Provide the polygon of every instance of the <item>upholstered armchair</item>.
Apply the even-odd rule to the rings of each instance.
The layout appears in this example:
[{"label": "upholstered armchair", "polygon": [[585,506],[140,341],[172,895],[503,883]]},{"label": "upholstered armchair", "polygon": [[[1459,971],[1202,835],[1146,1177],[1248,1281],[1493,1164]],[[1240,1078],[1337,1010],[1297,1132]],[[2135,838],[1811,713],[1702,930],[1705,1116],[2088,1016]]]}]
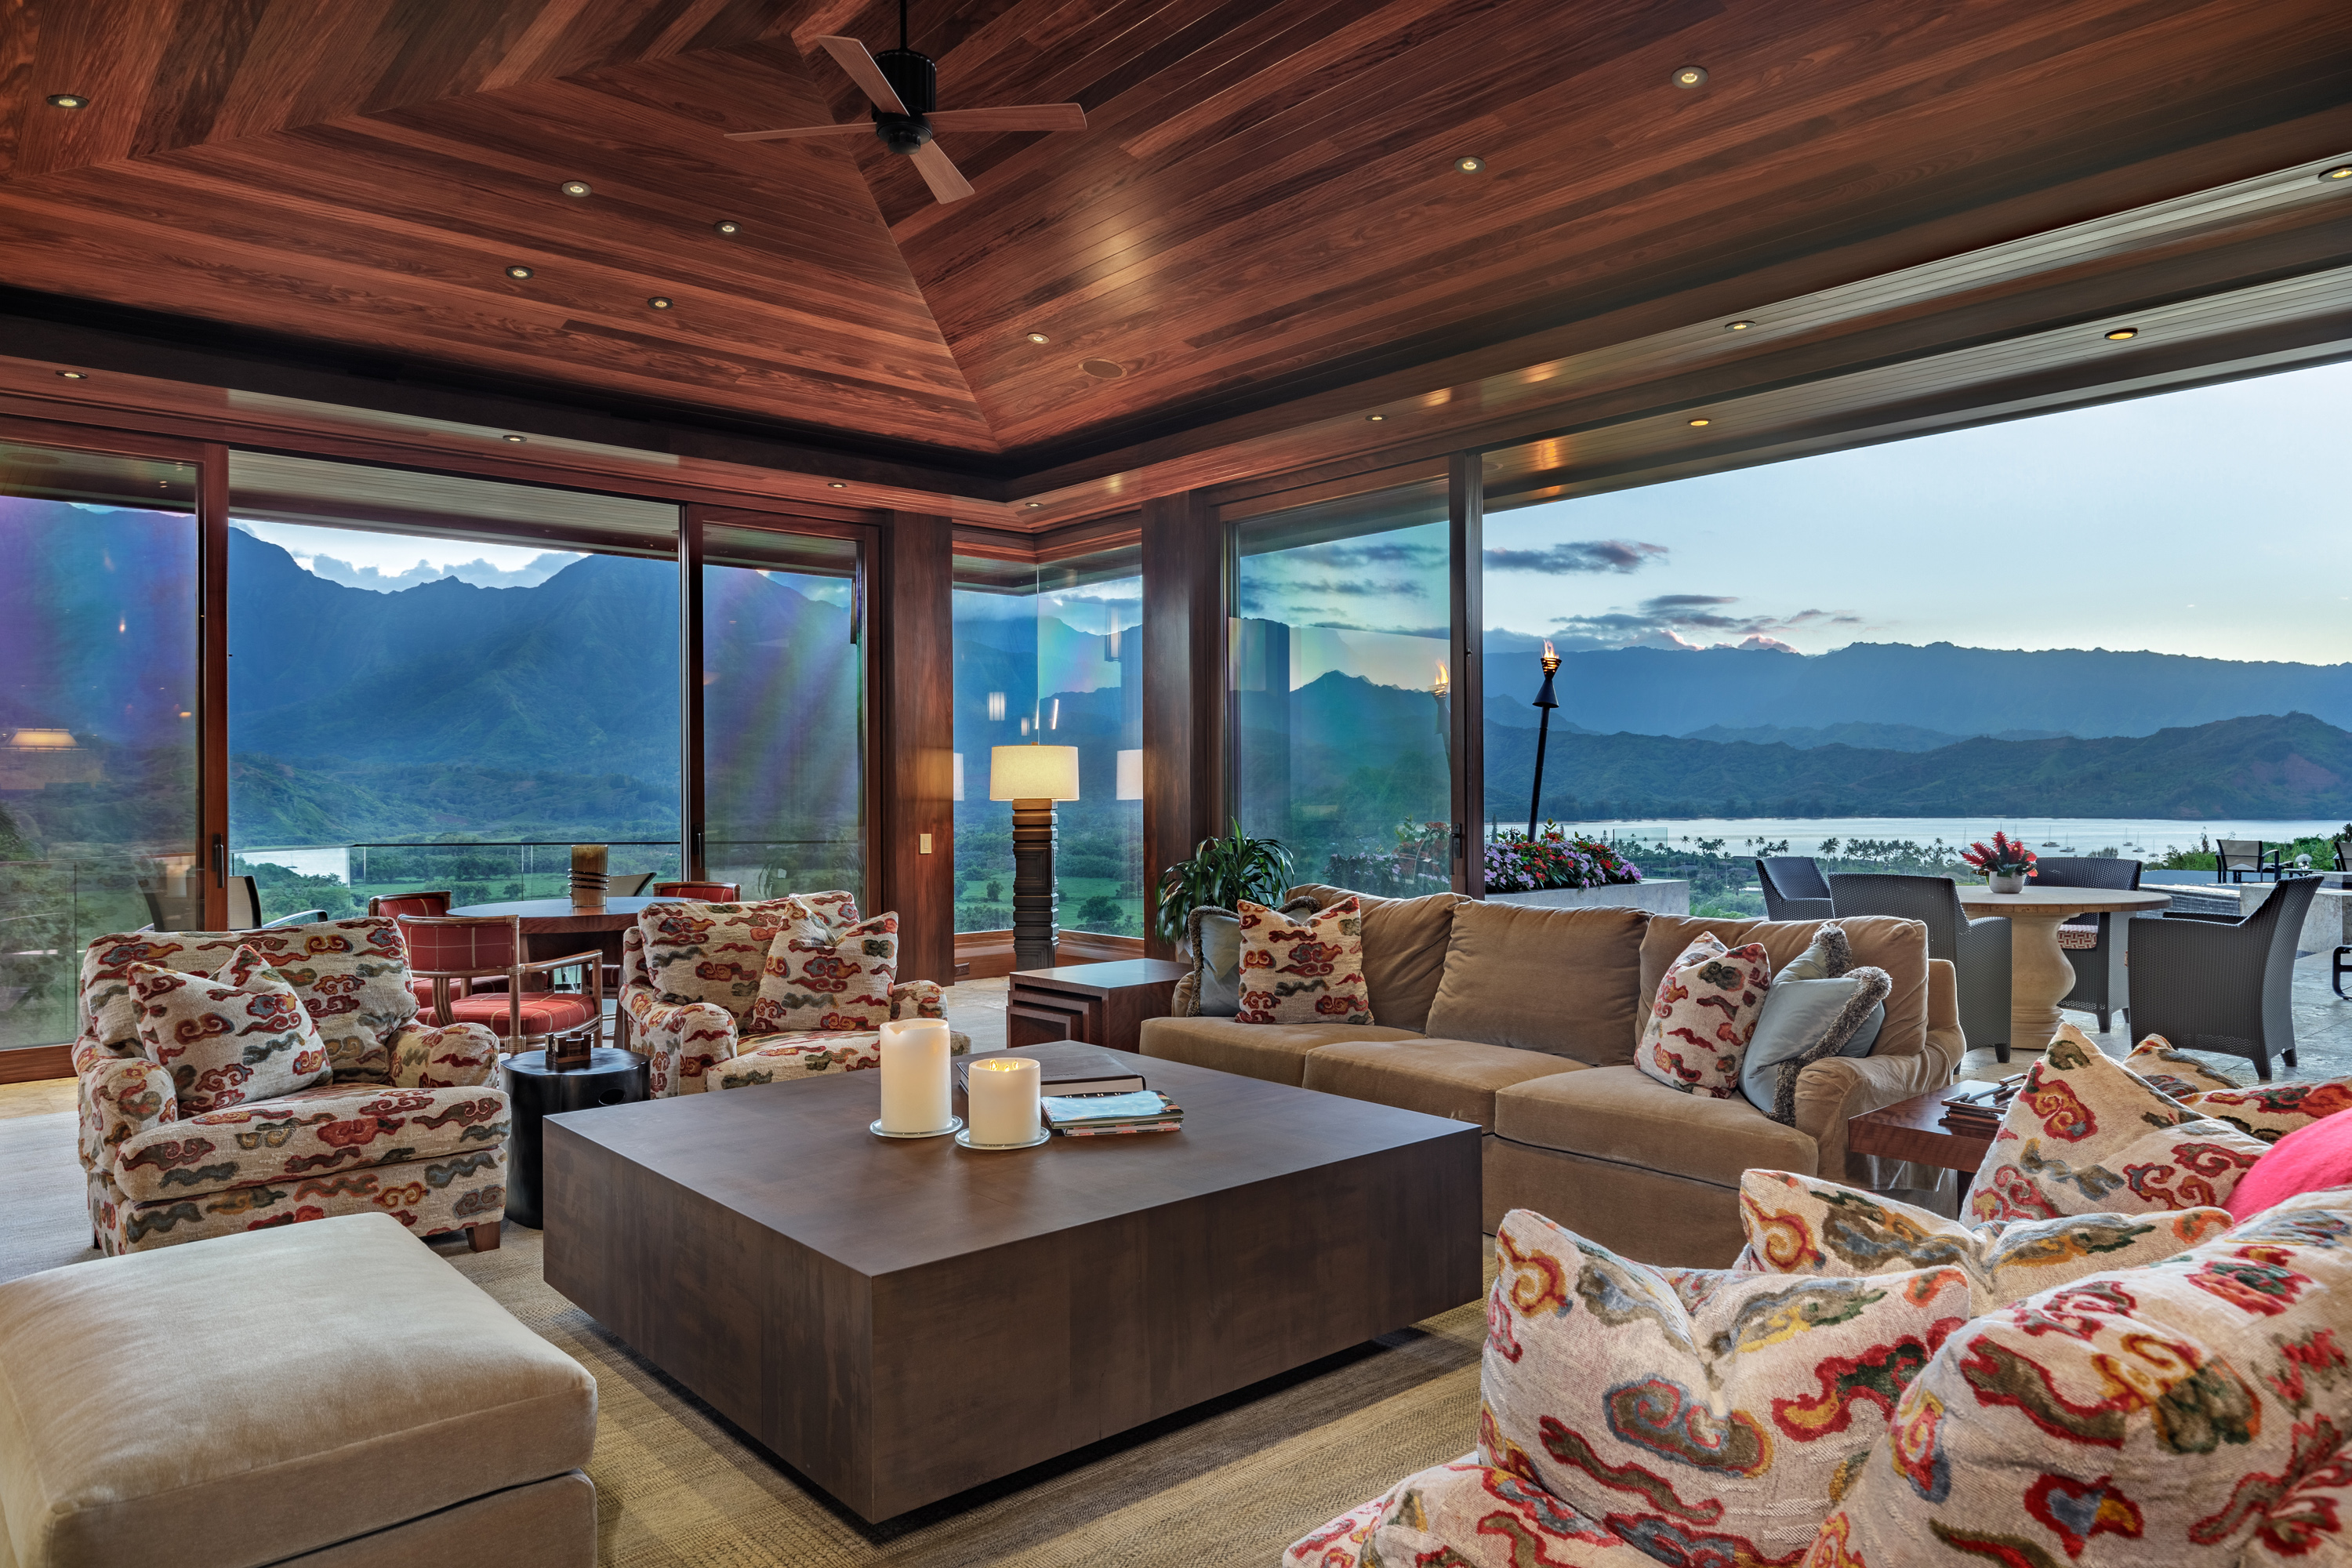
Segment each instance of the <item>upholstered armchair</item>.
[{"label": "upholstered armchair", "polygon": [[[782,1081],[879,1067],[878,1029],[756,1031],[752,1017],[769,949],[778,931],[819,911],[835,924],[854,924],[857,918],[852,895],[833,891],[751,903],[677,902],[650,904],[624,936],[618,1016],[622,1044],[649,1058],[649,1091],[655,1098]],[[889,1019],[945,1018],[943,989],[936,981],[892,983],[887,991]],[[667,984],[658,981],[647,956],[649,929],[661,947]],[[968,1037],[953,1035],[953,1050],[968,1051]]]},{"label": "upholstered armchair", "polygon": [[[497,1085],[497,1037],[476,1026],[420,1026],[397,926],[391,918],[366,918],[236,932],[129,932],[100,937],[85,951],[78,1005],[80,1031],[73,1050],[80,1121],[78,1144],[96,1244],[111,1255],[353,1212],[386,1212],[423,1237],[466,1230],[476,1251],[496,1247],[503,1213],[508,1098]],[[228,964],[240,947],[253,948],[294,991],[323,1040],[330,1081],[201,1113],[184,1107],[173,1074],[142,1047],[130,972],[136,963],[209,977]]]}]

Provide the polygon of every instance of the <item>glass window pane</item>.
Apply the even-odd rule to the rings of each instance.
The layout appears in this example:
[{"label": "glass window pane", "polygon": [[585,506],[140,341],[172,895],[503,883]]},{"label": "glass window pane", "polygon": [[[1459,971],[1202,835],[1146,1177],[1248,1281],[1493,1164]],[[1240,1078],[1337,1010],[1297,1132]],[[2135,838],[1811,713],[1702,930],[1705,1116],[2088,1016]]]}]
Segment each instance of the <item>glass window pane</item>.
[{"label": "glass window pane", "polygon": [[198,571],[194,466],[0,444],[0,1049],[63,1043],[72,1038],[79,952],[95,936],[149,925],[181,929],[202,924],[197,742]]},{"label": "glass window pane", "polygon": [[447,476],[240,453],[231,456],[230,623],[231,832],[236,870],[256,876],[264,920],[316,908],[338,915],[363,910],[369,895],[442,888],[457,906],[565,894],[572,842],[608,843],[614,875],[679,873],[679,703],[675,506]]},{"label": "glass window pane", "polygon": [[1450,550],[1443,480],[1297,510],[1244,522],[1235,529],[1235,606],[1229,656],[1236,810],[1244,832],[1279,839],[1293,851],[1297,877],[1385,894],[1439,890],[1450,886]]},{"label": "glass window pane", "polygon": [[711,525],[704,533],[703,606],[706,862],[711,879],[739,884],[745,899],[772,898],[789,891],[846,889],[866,900],[864,836],[865,663],[857,591],[858,549],[855,541]]},{"label": "glass window pane", "polygon": [[1028,740],[1038,708],[1036,569],[1033,564],[958,556],[952,561],[952,632],[954,669],[956,931],[1009,931],[1013,877],[1011,804],[989,799],[991,749]]}]

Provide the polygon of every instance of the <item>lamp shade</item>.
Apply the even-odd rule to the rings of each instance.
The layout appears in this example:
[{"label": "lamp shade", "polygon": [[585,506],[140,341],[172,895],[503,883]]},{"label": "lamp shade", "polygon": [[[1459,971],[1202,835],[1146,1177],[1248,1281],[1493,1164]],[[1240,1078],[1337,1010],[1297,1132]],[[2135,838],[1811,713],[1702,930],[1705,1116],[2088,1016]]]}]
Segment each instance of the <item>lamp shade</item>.
[{"label": "lamp shade", "polygon": [[1073,746],[1030,744],[992,747],[989,797],[996,802],[1033,799],[1072,801],[1079,799],[1078,749]]},{"label": "lamp shade", "polygon": [[1143,783],[1142,752],[1140,749],[1119,750],[1117,755],[1117,778],[1116,797],[1120,800],[1140,800],[1143,796]]}]

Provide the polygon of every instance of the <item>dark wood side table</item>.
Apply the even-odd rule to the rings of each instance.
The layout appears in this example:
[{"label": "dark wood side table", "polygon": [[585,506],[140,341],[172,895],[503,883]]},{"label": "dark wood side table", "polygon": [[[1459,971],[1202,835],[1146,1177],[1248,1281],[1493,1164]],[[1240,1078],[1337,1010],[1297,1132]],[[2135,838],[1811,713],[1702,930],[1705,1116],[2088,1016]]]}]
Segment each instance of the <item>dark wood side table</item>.
[{"label": "dark wood side table", "polygon": [[1847,1146],[1853,1152],[1912,1162],[1960,1172],[1959,1194],[1964,1208],[1969,1184],[1992,1145],[1992,1137],[1958,1133],[1941,1125],[1947,1110],[1942,1101],[1960,1087],[1956,1083],[1848,1120]]},{"label": "dark wood side table", "polygon": [[507,1058],[502,1071],[511,1104],[506,1216],[530,1228],[542,1227],[543,1119],[549,1115],[645,1100],[648,1093],[648,1061],[632,1052],[610,1047],[596,1047],[583,1068],[552,1068],[545,1049],[518,1053]]},{"label": "dark wood side table", "polygon": [[1191,967],[1178,961],[1135,959],[1013,972],[1009,976],[1006,1046],[1013,1050],[1067,1038],[1127,1051],[1137,1050],[1141,1020],[1167,1015],[1173,985]]}]

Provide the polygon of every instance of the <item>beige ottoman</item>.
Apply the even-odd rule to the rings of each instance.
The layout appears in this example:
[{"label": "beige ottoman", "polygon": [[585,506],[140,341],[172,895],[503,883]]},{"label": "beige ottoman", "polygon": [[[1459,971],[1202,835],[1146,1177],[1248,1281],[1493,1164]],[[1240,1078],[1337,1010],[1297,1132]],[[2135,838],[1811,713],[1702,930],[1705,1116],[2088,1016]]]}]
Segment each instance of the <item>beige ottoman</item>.
[{"label": "beige ottoman", "polygon": [[86,1568],[126,1564],[237,1568],[290,1561],[332,1568],[474,1562],[510,1568],[588,1568],[595,1562],[595,1491],[583,1472],[595,1436],[596,1387],[584,1368],[528,1330],[389,1215],[335,1217],[71,1266],[0,1285],[0,1568]]}]

